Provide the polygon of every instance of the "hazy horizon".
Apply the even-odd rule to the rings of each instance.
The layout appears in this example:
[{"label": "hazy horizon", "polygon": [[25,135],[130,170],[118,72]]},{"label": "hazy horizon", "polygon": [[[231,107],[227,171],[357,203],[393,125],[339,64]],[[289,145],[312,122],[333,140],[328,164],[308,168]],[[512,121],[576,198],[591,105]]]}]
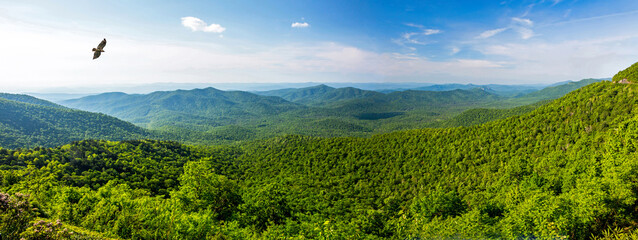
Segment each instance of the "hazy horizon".
[{"label": "hazy horizon", "polygon": [[[61,86],[57,87],[33,88],[3,89],[0,92],[19,94],[40,93],[67,94],[92,94],[110,92],[122,92],[132,94],[143,94],[158,91],[189,90],[191,89],[212,87],[220,90],[229,91],[266,91],[290,88],[302,88],[311,87],[319,85],[325,85],[336,88],[349,87],[359,88],[365,90],[384,90],[402,88],[412,88],[439,85],[500,85],[519,86],[544,87],[569,82],[576,82],[584,79],[573,80],[575,79],[553,82],[551,83],[516,83],[508,84],[488,83],[484,84],[476,83],[463,83],[455,82],[445,83],[423,82],[263,82],[241,83],[222,82],[218,83],[192,82],[188,83],[170,82],[157,82],[142,84],[99,85],[89,86]],[[598,79],[611,79],[609,78],[595,78]]]},{"label": "hazy horizon", "polygon": [[[327,85],[334,88],[351,87],[359,88],[365,90],[384,90],[398,88],[410,88],[437,85],[495,85],[528,86],[543,87],[562,83],[579,81],[584,79],[568,79],[568,80],[545,83],[476,83],[470,82],[466,83],[456,82],[439,83],[431,82],[249,82],[243,83],[221,82],[217,83],[195,82],[187,82],[183,83],[175,82],[155,82],[139,84],[125,84],[85,85],[68,86],[46,87],[27,87],[9,88],[3,87],[0,92],[16,94],[43,93],[76,94],[114,92],[122,92],[132,94],[142,94],[157,91],[187,90],[199,88],[205,88],[212,87],[220,90],[229,91],[266,91],[290,88],[302,88],[320,85]],[[610,77],[592,78],[595,79],[611,79]]]}]

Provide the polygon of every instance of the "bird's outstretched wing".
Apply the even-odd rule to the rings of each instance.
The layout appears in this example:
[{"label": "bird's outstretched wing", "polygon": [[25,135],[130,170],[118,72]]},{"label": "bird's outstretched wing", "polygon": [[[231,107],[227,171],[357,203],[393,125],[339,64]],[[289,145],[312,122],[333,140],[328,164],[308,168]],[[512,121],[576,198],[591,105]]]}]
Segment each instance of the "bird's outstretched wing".
[{"label": "bird's outstretched wing", "polygon": [[94,59],[98,58],[101,54],[101,52],[99,51],[94,51],[93,59]]},{"label": "bird's outstretched wing", "polygon": [[99,49],[103,49],[105,46],[107,41],[105,40],[107,39],[103,39],[100,43],[97,48]]}]

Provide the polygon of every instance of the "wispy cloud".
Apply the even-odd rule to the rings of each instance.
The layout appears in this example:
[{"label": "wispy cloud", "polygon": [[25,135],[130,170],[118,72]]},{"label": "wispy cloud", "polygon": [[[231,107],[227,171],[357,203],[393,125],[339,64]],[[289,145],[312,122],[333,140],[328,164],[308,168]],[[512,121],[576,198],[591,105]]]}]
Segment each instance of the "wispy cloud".
[{"label": "wispy cloud", "polygon": [[511,20],[510,26],[507,27],[494,29],[485,31],[474,38],[479,39],[485,39],[490,38],[503,32],[511,29],[519,33],[520,37],[525,40],[530,39],[536,35],[532,29],[534,23],[531,19],[514,17]]},{"label": "wispy cloud", "polygon": [[423,35],[429,36],[428,35],[438,34],[442,32],[441,30],[437,29],[426,29],[423,31]]},{"label": "wispy cloud", "polygon": [[531,38],[535,36],[535,34],[533,30],[532,29],[519,27],[520,28],[515,28],[515,29],[519,34],[521,38],[521,39],[526,40]]},{"label": "wispy cloud", "polygon": [[427,35],[425,36],[430,35],[442,33],[442,31],[438,29],[430,29],[425,27],[425,26],[418,24],[411,23],[407,23],[404,25],[416,28],[418,28],[422,31],[420,32],[413,32],[413,35],[419,35],[417,34]]},{"label": "wispy cloud", "polygon": [[[632,11],[622,12],[610,14],[596,16],[592,17],[580,18],[566,21],[551,23],[552,24],[543,25],[543,27],[552,26],[562,25],[567,24],[577,23],[604,19],[618,17],[632,15],[638,14],[638,10],[634,10]],[[572,10],[568,8],[568,13],[571,14]]]},{"label": "wispy cloud", "polygon": [[529,19],[519,18],[516,17],[512,18],[512,21],[521,25],[527,26],[529,27],[533,26],[533,21]]},{"label": "wispy cloud", "polygon": [[489,30],[483,32],[475,38],[480,39],[486,39],[494,36],[509,29],[509,27],[505,27],[507,28],[501,28]]},{"label": "wispy cloud", "polygon": [[295,22],[291,24],[291,27],[294,28],[306,28],[310,26],[307,22]]},{"label": "wispy cloud", "polygon": [[[525,17],[529,15],[536,5],[536,3],[532,3],[530,4],[525,7],[525,11],[521,16],[521,17]],[[541,0],[543,1],[545,0]]]},{"label": "wispy cloud", "polygon": [[405,23],[404,25],[417,28],[421,28],[421,29],[425,28],[423,25],[411,23]]},{"label": "wispy cloud", "polygon": [[554,6],[560,3],[561,2],[563,1],[561,0],[553,0],[552,6]]},{"label": "wispy cloud", "polygon": [[393,42],[399,45],[414,44],[421,45],[425,45],[429,43],[424,37],[427,36],[438,34],[442,33],[443,31],[439,29],[435,29],[427,28],[422,25],[411,23],[406,23],[405,25],[410,27],[419,28],[419,31],[409,32],[402,34],[400,39],[393,39]]},{"label": "wispy cloud", "polygon": [[223,32],[227,29],[218,24],[212,24],[208,25],[207,23],[200,19],[195,17],[192,17],[188,16],[190,17],[185,17],[181,18],[182,25],[187,28],[191,29],[193,32],[197,31],[208,32],[217,33],[221,33]]},{"label": "wispy cloud", "polygon": [[461,51],[462,50],[458,47],[452,47],[451,50],[451,55],[455,55]]},{"label": "wispy cloud", "polygon": [[567,9],[563,15],[563,18],[567,18],[571,15],[572,11],[572,9]]},{"label": "wispy cloud", "polygon": [[515,31],[519,33],[520,37],[524,40],[526,40],[531,38],[536,35],[535,34],[531,27],[533,27],[534,23],[533,21],[529,19],[521,18],[514,17],[513,19],[512,17],[512,27]]},{"label": "wispy cloud", "polygon": [[413,44],[424,45],[428,43],[426,42],[412,38],[420,33],[404,33],[401,37],[401,38],[398,42],[402,44],[409,43],[409,44]]}]

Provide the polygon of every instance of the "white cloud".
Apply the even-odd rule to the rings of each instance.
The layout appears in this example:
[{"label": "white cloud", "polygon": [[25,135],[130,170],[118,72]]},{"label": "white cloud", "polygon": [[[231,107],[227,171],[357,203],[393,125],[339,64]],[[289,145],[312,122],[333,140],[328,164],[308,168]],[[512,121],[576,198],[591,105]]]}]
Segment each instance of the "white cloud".
[{"label": "white cloud", "polygon": [[532,38],[535,34],[534,31],[528,28],[524,28],[520,27],[519,28],[515,28],[515,29],[519,34],[522,39],[525,40]]},{"label": "white cloud", "polygon": [[426,28],[422,25],[411,23],[405,23],[406,27],[407,26],[418,28],[423,28],[421,29]]},{"label": "white cloud", "polygon": [[429,29],[422,25],[411,23],[406,23],[404,25],[416,28],[418,28],[422,31],[420,32],[414,32],[410,33],[409,32],[410,36],[415,35],[425,35],[425,36],[437,34],[441,33],[443,32],[439,29]]},{"label": "white cloud", "polygon": [[419,33],[412,32],[410,33],[406,33],[402,34],[402,38],[407,39],[409,39],[413,36]]},{"label": "white cloud", "polygon": [[424,26],[412,23],[407,23],[404,25],[412,27],[418,28],[422,31],[416,32],[408,32],[402,34],[400,39],[392,39],[393,42],[399,45],[405,46],[406,44],[410,44],[425,45],[429,43],[425,38],[425,36],[428,36],[442,33],[443,31],[439,29],[429,29],[424,27]]},{"label": "white cloud", "polygon": [[494,36],[509,29],[509,27],[505,27],[507,28],[501,28],[489,30],[483,32],[475,38],[480,39],[486,39]]},{"label": "white cloud", "polygon": [[512,27],[515,31],[519,33],[521,39],[526,40],[531,38],[536,35],[535,34],[533,30],[531,28],[534,24],[532,20],[528,19],[519,18],[513,17],[515,18],[512,18],[513,27]]},{"label": "white cloud", "polygon": [[451,55],[454,55],[460,52],[462,50],[458,47],[452,47],[451,50]]},{"label": "white cloud", "polygon": [[181,20],[183,26],[190,29],[194,32],[195,31],[199,31],[217,33],[221,33],[223,32],[227,29],[218,24],[213,24],[207,25],[207,23],[200,19],[195,17],[182,17]]},{"label": "white cloud", "polygon": [[526,26],[530,26],[529,27],[533,26],[533,21],[529,19],[526,19],[514,17],[513,19],[512,17],[512,21],[519,24]]},{"label": "white cloud", "polygon": [[291,24],[291,27],[294,28],[306,28],[310,26],[307,22],[302,22],[304,23],[299,22],[295,22]]},{"label": "white cloud", "polygon": [[518,33],[522,39],[526,40],[531,38],[535,36],[535,34],[531,27],[535,24],[531,19],[519,18],[515,17],[511,19],[512,21],[510,26],[502,28],[494,29],[485,31],[474,38],[479,39],[486,39],[494,36],[503,32],[507,30],[512,29]]},{"label": "white cloud", "polygon": [[[638,10],[633,10],[631,11],[623,12],[604,15],[595,16],[591,17],[575,19],[561,22],[557,22],[552,24],[545,25],[548,26],[554,26],[570,24],[600,20],[612,18],[625,17],[635,15],[638,13]],[[571,14],[571,9],[568,9],[568,13]],[[567,17],[568,15],[567,14],[563,17]]]},{"label": "white cloud", "polygon": [[437,34],[441,33],[443,31],[436,29],[425,29],[423,33],[423,35],[427,35],[426,36],[430,35]]},{"label": "white cloud", "polygon": [[[410,33],[404,33],[401,37],[403,38],[400,40],[394,42],[397,42],[401,45],[406,44],[404,43],[423,45],[428,44],[424,41],[421,41],[413,38],[413,36],[417,36],[421,34],[421,33],[412,32]],[[424,33],[423,35],[425,35]]]}]

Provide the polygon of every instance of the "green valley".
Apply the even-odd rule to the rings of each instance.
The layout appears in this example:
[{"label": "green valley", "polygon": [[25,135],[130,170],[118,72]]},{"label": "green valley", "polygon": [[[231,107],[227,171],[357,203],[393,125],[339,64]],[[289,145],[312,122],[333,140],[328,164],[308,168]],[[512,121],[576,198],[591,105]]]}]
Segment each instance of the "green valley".
[{"label": "green valley", "polygon": [[[121,93],[108,93],[64,101],[63,105],[88,111],[94,111],[112,115],[163,134],[166,138],[188,143],[210,145],[257,139],[262,139],[290,134],[296,134],[323,137],[355,136],[361,137],[401,130],[442,126],[466,126],[451,119],[464,111],[476,108],[500,108],[488,111],[508,111],[501,108],[532,104],[542,100],[558,98],[573,90],[599,80],[590,79],[552,87],[516,97],[501,96],[480,88],[466,90],[434,91],[407,90],[383,93],[352,88],[333,88],[325,85],[296,89],[285,89],[263,92],[256,94],[238,91],[221,91],[213,88],[150,93],[145,95],[133,95]],[[497,114],[492,120],[513,114]],[[499,85],[500,89],[507,89]],[[534,107],[527,107],[530,111]]]},{"label": "green valley", "polygon": [[[0,149],[2,168],[2,191],[10,193],[28,193],[30,204],[40,209],[22,220],[9,218],[21,236],[37,234],[34,229],[22,224],[36,217],[62,220],[61,226],[72,227],[82,236],[90,239],[117,238],[129,239],[184,238],[266,239],[279,238],[307,239],[500,238],[577,239],[636,235],[638,230],[631,220],[636,213],[636,173],[638,166],[634,162],[638,118],[634,117],[638,86],[601,82],[584,87],[554,101],[495,114],[511,117],[470,127],[409,130],[377,135],[367,138],[321,138],[293,135],[248,142],[233,146],[193,147],[171,142],[149,140],[114,142],[88,140],[58,147],[16,150]],[[19,195],[5,195],[5,201],[14,202],[24,198]],[[60,227],[54,231],[64,234]]]}]

